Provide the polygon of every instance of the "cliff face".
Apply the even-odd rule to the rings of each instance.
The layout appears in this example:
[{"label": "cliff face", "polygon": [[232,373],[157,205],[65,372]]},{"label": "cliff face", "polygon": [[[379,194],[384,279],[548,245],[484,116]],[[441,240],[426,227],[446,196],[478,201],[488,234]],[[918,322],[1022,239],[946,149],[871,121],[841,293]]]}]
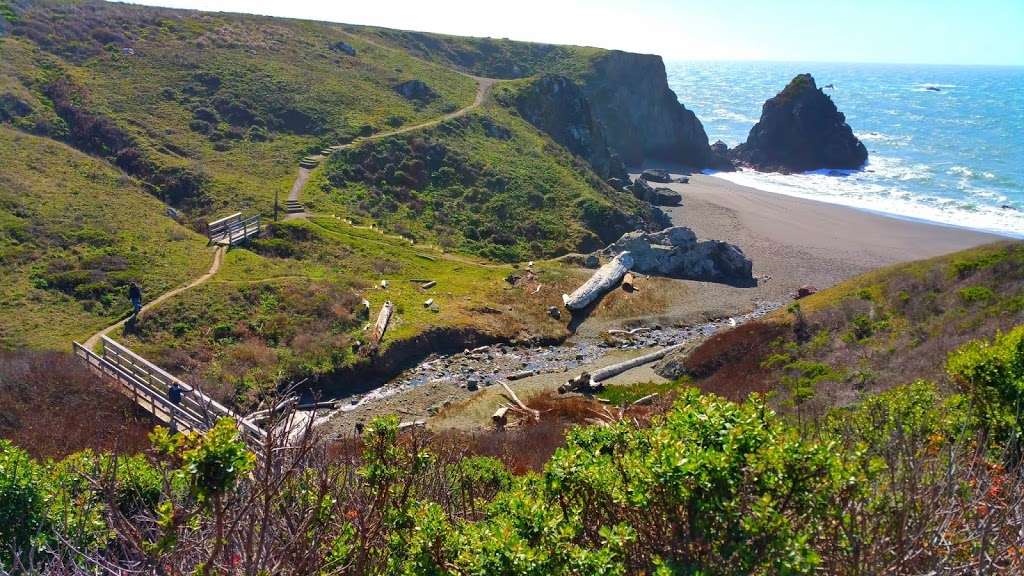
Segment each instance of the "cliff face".
[{"label": "cliff face", "polygon": [[593,115],[590,103],[578,85],[567,77],[554,75],[547,75],[538,79],[516,95],[515,105],[521,116],[574,154],[587,160],[597,174],[604,178],[626,178],[625,168],[618,155],[610,150],[603,125]]},{"label": "cliff face", "polygon": [[582,77],[582,89],[590,101],[594,114],[605,128],[609,143],[627,165],[639,165],[646,159],[673,162],[696,167],[706,167],[714,164],[707,137],[702,125],[693,112],[682,106],[668,85],[664,64],[660,56],[611,51],[596,58],[591,67]]},{"label": "cliff face", "polygon": [[825,168],[854,169],[863,166],[868,156],[866,148],[854,135],[843,114],[837,108],[831,98],[818,88],[811,74],[797,75],[778,95],[765,102],[759,122],[753,126],[746,141],[730,151],[730,155],[736,162],[764,171],[793,172]]}]

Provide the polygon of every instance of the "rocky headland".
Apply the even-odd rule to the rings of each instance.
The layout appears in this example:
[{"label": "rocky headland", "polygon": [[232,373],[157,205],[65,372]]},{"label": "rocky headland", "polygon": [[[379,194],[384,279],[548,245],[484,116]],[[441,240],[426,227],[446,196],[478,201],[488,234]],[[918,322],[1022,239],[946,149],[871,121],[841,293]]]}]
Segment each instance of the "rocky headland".
[{"label": "rocky headland", "polygon": [[[799,74],[776,96],[765,102],[759,122],[752,127],[746,141],[728,152],[729,159],[739,164],[762,171],[790,173],[821,169],[856,169],[864,166],[868,156],[866,148],[856,137],[848,124],[843,113],[839,111],[830,97],[817,87],[814,78],[809,74]],[[721,147],[716,143],[716,149],[721,153]]]}]

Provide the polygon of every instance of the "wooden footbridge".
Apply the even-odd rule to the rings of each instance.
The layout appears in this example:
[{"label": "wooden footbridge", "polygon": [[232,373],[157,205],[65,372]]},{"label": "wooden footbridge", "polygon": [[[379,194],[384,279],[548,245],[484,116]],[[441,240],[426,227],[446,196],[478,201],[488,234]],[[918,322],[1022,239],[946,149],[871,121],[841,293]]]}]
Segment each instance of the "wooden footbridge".
[{"label": "wooden footbridge", "polygon": [[244,217],[241,211],[207,224],[207,236],[211,244],[231,246],[245,242],[259,235],[261,231],[261,223],[259,215]]},{"label": "wooden footbridge", "polygon": [[[163,422],[183,432],[189,431],[202,432],[211,428],[220,418],[229,417],[236,421],[243,436],[251,444],[262,444],[266,438],[266,431],[236,414],[215,400],[177,378],[106,336],[102,336],[103,354],[97,354],[77,342],[73,343],[74,353],[87,364],[91,371],[102,378],[115,384],[141,407]],[[171,402],[168,395],[171,385],[176,383],[183,390],[180,403]]]}]

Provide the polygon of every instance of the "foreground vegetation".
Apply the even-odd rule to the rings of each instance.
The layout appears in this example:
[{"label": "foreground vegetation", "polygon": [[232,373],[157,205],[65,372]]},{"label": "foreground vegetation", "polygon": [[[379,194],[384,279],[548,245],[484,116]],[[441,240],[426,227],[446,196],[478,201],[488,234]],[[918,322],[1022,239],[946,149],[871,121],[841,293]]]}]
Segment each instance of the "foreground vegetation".
[{"label": "foreground vegetation", "polygon": [[960,391],[948,396],[926,382],[904,385],[817,420],[814,427],[797,427],[771,411],[759,395],[739,404],[693,390],[681,391],[672,409],[643,425],[631,420],[574,429],[541,473],[513,477],[494,459],[467,456],[456,444],[432,442],[420,433],[398,435],[396,420],[377,419],[360,439],[330,445],[309,437],[290,451],[274,450],[274,443],[251,454],[228,419],[203,436],[172,436],[158,429],[145,456],[120,457],[84,452],[58,462],[37,463],[9,443],[0,444],[0,510],[12,521],[1,525],[0,538],[13,544],[0,559],[15,570],[66,571],[104,566],[180,573],[497,574],[811,574],[1015,573],[1024,568],[1020,555],[1024,486],[1019,454],[1020,403],[1024,396],[1024,326],[992,341],[969,344],[950,356],[947,369]]}]

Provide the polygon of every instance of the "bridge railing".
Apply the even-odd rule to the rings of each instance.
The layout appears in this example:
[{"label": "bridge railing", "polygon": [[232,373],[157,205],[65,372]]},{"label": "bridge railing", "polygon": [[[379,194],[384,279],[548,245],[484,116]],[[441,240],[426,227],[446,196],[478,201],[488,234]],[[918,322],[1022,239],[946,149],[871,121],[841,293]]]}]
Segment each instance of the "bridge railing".
[{"label": "bridge railing", "polygon": [[93,372],[100,376],[114,381],[121,385],[137,404],[151,413],[165,423],[174,422],[180,431],[203,431],[209,427],[206,418],[170,401],[165,395],[131,372],[94,353],[75,341],[73,345],[74,353],[86,363]]},{"label": "bridge railing", "polygon": [[261,221],[259,214],[244,218],[241,212],[239,212],[209,223],[207,227],[207,234],[210,242],[224,244],[231,246],[256,236],[260,233]]},{"label": "bridge railing", "polygon": [[[86,361],[94,370],[117,381],[133,395],[139,405],[149,410],[164,422],[171,422],[171,416],[175,417],[180,428],[183,423],[191,430],[203,431],[209,429],[218,418],[227,417],[234,419],[246,438],[262,443],[266,437],[266,432],[192,386],[182,381],[108,337],[102,336],[103,355],[97,355],[76,342],[74,346],[75,353]],[[182,390],[181,403],[175,404],[168,399],[168,391],[175,382]]]}]

